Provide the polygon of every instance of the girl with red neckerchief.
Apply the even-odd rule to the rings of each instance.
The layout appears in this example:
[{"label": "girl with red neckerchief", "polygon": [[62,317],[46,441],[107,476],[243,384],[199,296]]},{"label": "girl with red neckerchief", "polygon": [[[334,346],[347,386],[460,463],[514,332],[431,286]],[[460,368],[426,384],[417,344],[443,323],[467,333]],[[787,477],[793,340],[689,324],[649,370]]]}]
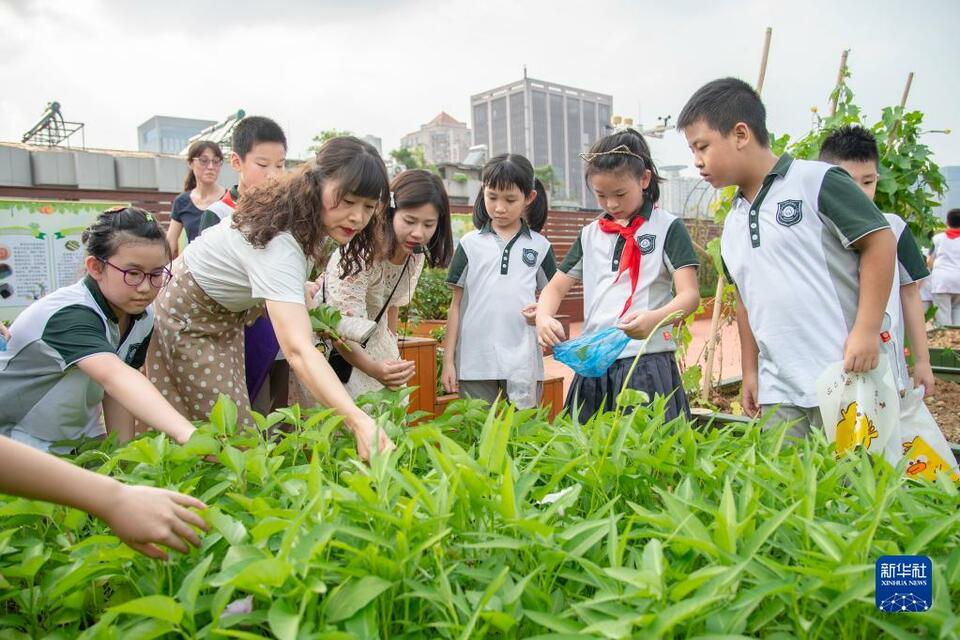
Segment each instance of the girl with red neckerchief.
[{"label": "girl with red neckerchief", "polygon": [[[673,325],[656,326],[670,316],[678,320],[694,312],[699,305],[698,260],[682,219],[658,207],[659,177],[647,144],[639,132],[628,129],[606,136],[594,144],[589,153],[583,154],[587,182],[593,190],[604,213],[583,228],[551,281],[540,296],[536,314],[538,339],[543,346],[554,346],[566,338],[560,323],[553,317],[564,297],[577,282],[582,282],[584,299],[584,335],[615,326],[632,338],[611,367],[599,377],[574,376],[566,401],[567,409],[583,423],[600,410],[614,410],[620,390],[625,386],[645,392],[651,401],[658,395],[666,397],[666,420],[690,413],[675,357],[676,343]],[[644,352],[627,381],[637,353]]]}]

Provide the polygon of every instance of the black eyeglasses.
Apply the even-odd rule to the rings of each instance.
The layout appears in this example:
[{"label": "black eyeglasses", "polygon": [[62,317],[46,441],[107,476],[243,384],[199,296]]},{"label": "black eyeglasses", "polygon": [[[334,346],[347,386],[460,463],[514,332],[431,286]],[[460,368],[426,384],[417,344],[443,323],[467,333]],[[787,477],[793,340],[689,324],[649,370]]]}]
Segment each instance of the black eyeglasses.
[{"label": "black eyeglasses", "polygon": [[105,264],[113,268],[122,273],[125,284],[132,287],[139,287],[148,277],[152,288],[159,289],[166,285],[172,277],[172,273],[165,267],[160,271],[148,273],[138,269],[124,269],[116,266],[106,260],[100,260]]}]

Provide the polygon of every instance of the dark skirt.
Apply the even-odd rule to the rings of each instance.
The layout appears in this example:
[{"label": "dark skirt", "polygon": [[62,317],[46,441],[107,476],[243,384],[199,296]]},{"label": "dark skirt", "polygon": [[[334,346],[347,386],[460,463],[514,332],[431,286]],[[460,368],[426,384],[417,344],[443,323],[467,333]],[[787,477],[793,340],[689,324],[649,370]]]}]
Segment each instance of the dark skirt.
[{"label": "dark skirt", "polygon": [[[669,421],[683,414],[690,419],[691,415],[674,351],[642,355],[639,360],[627,387],[645,392],[652,399],[657,395],[667,397],[665,419]],[[635,357],[620,358],[600,377],[585,377],[575,374],[566,399],[565,407],[571,415],[577,415],[580,422],[585,423],[600,410],[613,411],[616,407],[616,401]]]},{"label": "dark skirt", "polygon": [[268,378],[280,349],[270,319],[265,316],[260,316],[253,324],[245,328],[245,359],[246,365],[245,376],[248,393],[251,402],[256,398]]}]

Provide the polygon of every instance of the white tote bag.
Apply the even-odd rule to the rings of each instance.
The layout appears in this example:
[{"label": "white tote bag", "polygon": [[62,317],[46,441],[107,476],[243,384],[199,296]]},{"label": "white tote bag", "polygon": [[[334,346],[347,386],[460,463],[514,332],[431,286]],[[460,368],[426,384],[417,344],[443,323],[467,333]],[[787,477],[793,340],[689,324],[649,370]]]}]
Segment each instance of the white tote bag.
[{"label": "white tote bag", "polygon": [[905,457],[909,460],[905,472],[912,477],[921,477],[931,481],[935,480],[938,471],[947,472],[953,480],[958,480],[958,464],[943,434],[923,400],[924,387],[908,390],[900,402],[900,418],[897,437],[889,441],[887,448],[887,457],[893,464],[897,464],[901,458]]},{"label": "white tote bag", "polygon": [[890,367],[889,357],[881,352],[878,365],[874,370],[863,373],[844,372],[843,362],[838,362],[828,367],[817,380],[817,395],[825,432],[829,440],[836,443],[836,451],[838,457],[860,446],[875,454],[884,454],[890,442],[897,439],[899,414],[899,397]]}]

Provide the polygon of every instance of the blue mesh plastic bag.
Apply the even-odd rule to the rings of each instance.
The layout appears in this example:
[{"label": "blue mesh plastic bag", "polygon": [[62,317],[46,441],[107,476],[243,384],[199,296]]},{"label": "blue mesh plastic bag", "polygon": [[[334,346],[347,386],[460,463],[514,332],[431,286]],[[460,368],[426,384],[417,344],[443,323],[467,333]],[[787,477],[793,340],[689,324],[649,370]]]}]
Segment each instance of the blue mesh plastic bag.
[{"label": "blue mesh plastic bag", "polygon": [[621,330],[615,327],[611,327],[575,338],[564,342],[554,347],[554,359],[570,367],[578,374],[585,377],[597,377],[603,374],[615,361],[631,339]]}]

